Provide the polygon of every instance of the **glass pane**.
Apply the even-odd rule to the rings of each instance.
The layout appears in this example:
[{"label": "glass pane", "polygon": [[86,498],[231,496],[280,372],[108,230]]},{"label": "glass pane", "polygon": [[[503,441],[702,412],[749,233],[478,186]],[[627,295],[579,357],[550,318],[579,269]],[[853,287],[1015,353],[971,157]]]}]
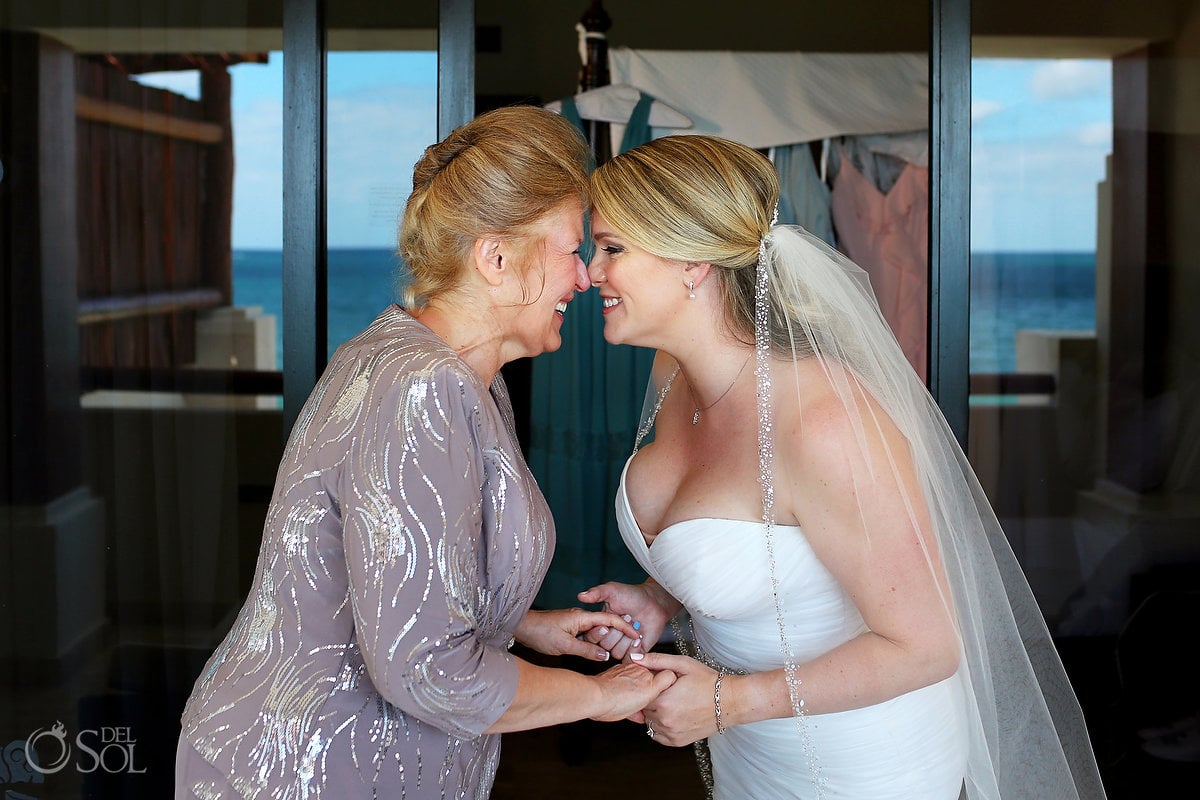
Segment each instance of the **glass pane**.
[{"label": "glass pane", "polygon": [[437,132],[437,55],[435,51],[332,51],[328,58],[327,102],[328,166],[328,353],[361,331],[389,304],[401,298],[403,279],[396,250],[399,220],[412,185],[412,169],[425,148],[435,140]]},{"label": "glass pane", "polygon": [[169,3],[147,3],[133,12],[119,4],[38,7],[30,3],[0,31],[0,149],[5,301],[3,434],[4,464],[0,485],[0,604],[11,621],[0,652],[0,744],[5,750],[0,782],[13,797],[172,797],[175,744],[184,700],[246,594],[281,446],[278,316],[279,271],[264,271],[261,292],[244,292],[242,248],[279,245],[281,82],[261,78],[279,70],[279,8],[225,4],[200,27],[181,23]]},{"label": "glass pane", "polygon": [[1112,137],[1111,64],[1107,59],[976,59],[972,69],[973,110],[972,147],[972,305],[971,372],[981,373],[1037,372],[1029,354],[1031,332],[1018,336],[1018,331],[1059,330],[1094,336],[1095,320],[1096,185],[1103,177]]},{"label": "glass pane", "polygon": [[264,315],[272,320],[270,335],[265,337],[267,351],[255,358],[255,365],[275,370],[282,370],[282,128],[283,52],[271,51],[266,63],[238,65],[231,70],[233,88],[232,109],[235,137],[234,203],[232,229],[234,303],[248,313]]},{"label": "glass pane", "polygon": [[1200,523],[1196,361],[1199,328],[1184,296],[1195,296],[1198,246],[1194,222],[1197,141],[1191,121],[1199,113],[1194,54],[1200,42],[1200,3],[1150,3],[1136,11],[1116,1],[1091,5],[1087,18],[1052,13],[1047,20],[994,7],[976,23],[973,42],[971,396],[969,455],[1036,593],[1086,714],[1109,797],[1180,796],[1193,789],[1199,702],[1190,669],[1174,654],[1177,625],[1191,625],[1200,591]]}]

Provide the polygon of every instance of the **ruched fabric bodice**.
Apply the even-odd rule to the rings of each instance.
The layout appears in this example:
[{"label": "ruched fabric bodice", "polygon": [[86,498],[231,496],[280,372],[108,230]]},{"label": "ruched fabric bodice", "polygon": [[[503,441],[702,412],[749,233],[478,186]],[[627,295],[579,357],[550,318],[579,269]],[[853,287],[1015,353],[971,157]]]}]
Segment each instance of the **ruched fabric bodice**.
[{"label": "ruched fabric bodice", "polygon": [[[876,705],[843,712],[807,716],[800,721],[780,718],[732,728],[724,735],[709,738],[717,798],[871,798],[875,800],[957,800],[966,760],[963,684],[958,675]],[[765,540],[766,527],[758,521],[706,518],[680,521],[660,531],[649,547],[636,522],[626,492],[627,463],[616,496],[616,513],[622,538],[643,569],[686,607],[702,657],[735,672],[757,672],[782,668],[784,662]],[[778,584],[789,644],[801,665],[868,630],[856,606],[815,554],[799,527],[776,525],[773,533]]]}]

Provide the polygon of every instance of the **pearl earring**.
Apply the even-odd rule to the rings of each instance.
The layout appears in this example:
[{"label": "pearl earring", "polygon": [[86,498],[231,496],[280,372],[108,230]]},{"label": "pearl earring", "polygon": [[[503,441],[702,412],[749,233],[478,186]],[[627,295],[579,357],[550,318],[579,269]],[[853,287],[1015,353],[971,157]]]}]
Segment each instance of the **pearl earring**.
[{"label": "pearl earring", "polygon": [[689,281],[688,286],[689,291],[688,296],[691,299],[695,299],[694,286],[695,283],[693,279],[692,281]]}]

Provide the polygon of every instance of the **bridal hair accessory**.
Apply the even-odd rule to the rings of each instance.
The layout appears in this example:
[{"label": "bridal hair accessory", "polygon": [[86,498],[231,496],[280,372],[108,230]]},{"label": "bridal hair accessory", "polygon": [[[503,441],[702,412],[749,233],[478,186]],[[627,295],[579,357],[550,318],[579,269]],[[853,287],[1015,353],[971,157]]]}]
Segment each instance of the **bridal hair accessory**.
[{"label": "bridal hair accessory", "polygon": [[694,286],[695,282],[696,281],[692,280],[688,282],[688,295],[689,299],[695,299]]},{"label": "bridal hair accessory", "polygon": [[767,232],[760,238],[759,245],[758,260],[756,266],[756,276],[762,276],[764,271],[765,265],[767,241],[767,237],[770,233],[771,229],[775,227],[778,221],[778,203],[776,202],[773,208],[771,219]]}]

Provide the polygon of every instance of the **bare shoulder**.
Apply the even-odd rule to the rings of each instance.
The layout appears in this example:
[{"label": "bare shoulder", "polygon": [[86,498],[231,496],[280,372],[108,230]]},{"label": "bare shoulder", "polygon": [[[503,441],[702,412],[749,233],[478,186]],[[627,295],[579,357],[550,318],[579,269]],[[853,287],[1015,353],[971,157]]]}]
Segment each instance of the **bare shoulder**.
[{"label": "bare shoulder", "polygon": [[852,372],[822,363],[817,358],[798,363],[796,376],[800,402],[790,401],[797,394],[787,383],[776,378],[777,416],[783,438],[776,455],[791,480],[810,489],[842,487],[864,468],[873,473],[886,461],[906,451],[906,441],[888,412]]}]

